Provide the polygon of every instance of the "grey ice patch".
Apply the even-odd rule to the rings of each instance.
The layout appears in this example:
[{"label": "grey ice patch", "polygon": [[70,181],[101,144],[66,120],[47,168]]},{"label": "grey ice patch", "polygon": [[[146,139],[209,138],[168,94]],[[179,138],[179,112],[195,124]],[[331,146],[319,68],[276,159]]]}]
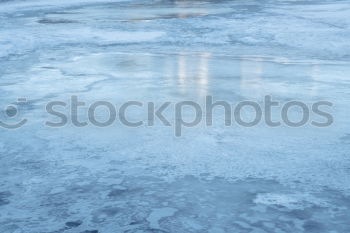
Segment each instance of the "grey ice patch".
[{"label": "grey ice patch", "polygon": [[56,187],[52,189],[49,194],[53,195],[56,194],[62,193],[66,191],[67,190],[63,187]]},{"label": "grey ice patch", "polygon": [[159,221],[163,218],[173,216],[178,210],[174,208],[166,207],[164,208],[162,208],[154,209],[148,217],[147,220],[149,222],[149,226],[154,229],[160,229]]},{"label": "grey ice patch", "polygon": [[117,207],[109,206],[105,207],[103,207],[103,208],[94,212],[93,215],[92,222],[97,223],[102,223],[106,221],[108,219],[112,218],[116,215],[121,212],[121,209]]},{"label": "grey ice patch", "polygon": [[267,205],[281,206],[286,208],[295,210],[298,209],[303,209],[314,206],[323,207],[329,207],[330,205],[325,200],[321,199],[320,199],[309,194],[298,193],[294,194],[271,193],[265,193],[261,194],[258,194],[253,203]]},{"label": "grey ice patch", "polygon": [[345,134],[344,136],[340,137],[340,140],[345,143],[350,143],[350,134]]},{"label": "grey ice patch", "polygon": [[225,233],[225,231],[223,229],[216,227],[209,229],[209,231],[207,232],[212,233]]},{"label": "grey ice patch", "polygon": [[123,183],[123,179],[121,178],[107,177],[103,177],[99,179],[98,182],[103,183],[110,185],[119,185]]}]

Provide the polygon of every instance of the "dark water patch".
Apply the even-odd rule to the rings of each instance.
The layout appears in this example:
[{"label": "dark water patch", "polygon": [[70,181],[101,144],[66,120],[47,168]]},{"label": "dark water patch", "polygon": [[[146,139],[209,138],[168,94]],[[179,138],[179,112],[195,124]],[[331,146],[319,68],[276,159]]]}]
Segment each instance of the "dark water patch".
[{"label": "dark water patch", "polygon": [[74,228],[80,226],[82,223],[82,221],[80,220],[76,221],[72,221],[66,222],[66,224],[65,225],[69,228]]},{"label": "dark water patch", "polygon": [[287,214],[293,218],[303,220],[310,219],[312,217],[312,213],[308,212],[309,211],[299,210],[293,210],[291,211]]},{"label": "dark water patch", "polygon": [[59,11],[52,11],[54,12],[50,12],[50,14],[64,15],[68,15],[79,14],[74,12]]},{"label": "dark water patch", "polygon": [[116,197],[122,195],[127,192],[127,189],[121,188],[116,188],[118,189],[114,189],[109,192],[108,196],[111,197]]},{"label": "dark water patch", "polygon": [[108,216],[114,216],[121,211],[121,209],[117,207],[106,207],[102,209],[101,208],[100,212],[106,214]]},{"label": "dark water patch", "polygon": [[148,228],[147,230],[146,228],[144,232],[149,233],[169,233],[169,231],[161,230],[163,229],[158,229]]},{"label": "dark water patch", "polygon": [[182,18],[180,19],[186,18],[190,18],[202,16],[208,15],[209,14],[199,13],[185,13],[183,14],[170,14],[155,16],[151,17],[135,18],[128,20],[131,21],[142,21],[149,20],[166,19],[175,19]]},{"label": "dark water patch", "polygon": [[306,232],[324,232],[325,230],[325,229],[322,223],[314,221],[308,221],[303,224],[303,228],[304,228]]},{"label": "dark water patch", "polygon": [[43,18],[45,19],[41,19],[37,21],[38,23],[45,24],[67,24],[78,23],[77,21],[64,19],[53,19]]},{"label": "dark water patch", "polygon": [[3,191],[5,192],[0,192],[0,206],[9,204],[11,202],[6,198],[8,198],[13,195],[12,194],[12,193],[8,191]]}]

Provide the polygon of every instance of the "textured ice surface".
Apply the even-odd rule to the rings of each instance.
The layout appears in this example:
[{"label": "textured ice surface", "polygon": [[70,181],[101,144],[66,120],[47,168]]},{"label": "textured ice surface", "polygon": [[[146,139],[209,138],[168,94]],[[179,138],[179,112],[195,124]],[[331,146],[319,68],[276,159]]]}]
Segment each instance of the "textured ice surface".
[{"label": "textured ice surface", "polygon": [[[349,232],[350,204],[349,158],[350,142],[349,118],[350,30],[350,1],[224,1],[107,1],[102,0],[56,1],[0,1],[0,104],[4,107],[22,97],[28,98],[28,103],[20,107],[20,116],[30,120],[23,128],[16,130],[0,130],[0,232],[8,233],[69,232],[101,233],[138,232],[208,232],[212,233],[233,232]],[[62,128],[47,128],[42,123],[49,119],[43,108],[49,100],[69,100],[71,95],[76,95],[83,101],[108,100],[118,105],[128,100],[153,101],[159,104],[166,101],[194,100],[202,103],[206,95],[235,103],[241,100],[253,100],[261,103],[267,94],[282,102],[294,99],[310,104],[319,100],[333,101],[334,124],[327,128],[304,127],[300,128],[277,127],[269,128],[263,124],[250,128],[236,126],[224,127],[222,114],[219,110],[215,116],[216,123],[211,127],[199,126],[185,130],[182,137],[175,138],[173,128],[162,126],[158,121],[154,127],[127,128],[118,122],[107,128],[88,127],[76,128],[70,124]],[[146,119],[145,112],[134,110],[134,119]]]}]

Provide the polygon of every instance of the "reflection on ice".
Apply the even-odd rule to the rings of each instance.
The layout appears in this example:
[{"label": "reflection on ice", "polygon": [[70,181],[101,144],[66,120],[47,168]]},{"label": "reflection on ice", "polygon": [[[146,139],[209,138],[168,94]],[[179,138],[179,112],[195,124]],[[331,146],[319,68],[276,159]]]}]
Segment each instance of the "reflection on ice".
[{"label": "reflection on ice", "polygon": [[240,84],[240,88],[242,92],[245,96],[250,96],[263,98],[263,93],[267,94],[264,91],[264,87],[262,82],[263,68],[263,59],[259,58],[253,61],[246,59],[243,58],[240,62],[241,71],[240,72],[240,80],[241,80]]},{"label": "reflection on ice", "polygon": [[181,88],[183,88],[185,86],[186,78],[187,80],[186,75],[187,75],[186,72],[186,58],[187,57],[179,55],[181,56],[178,56],[178,79],[180,87]]},{"label": "reflection on ice", "polygon": [[198,85],[200,89],[200,95],[202,96],[206,96],[207,94],[209,82],[209,74],[210,76],[209,69],[209,62],[211,54],[209,53],[204,53],[200,55],[198,79],[199,79],[198,84]]}]

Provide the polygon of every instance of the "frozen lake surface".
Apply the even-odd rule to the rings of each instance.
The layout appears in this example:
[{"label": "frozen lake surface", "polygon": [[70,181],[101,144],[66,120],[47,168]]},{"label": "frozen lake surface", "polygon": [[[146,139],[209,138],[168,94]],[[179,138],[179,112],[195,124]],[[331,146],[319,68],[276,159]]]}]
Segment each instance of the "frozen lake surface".
[{"label": "frozen lake surface", "polygon": [[[228,232],[279,233],[314,232],[341,233],[350,232],[350,127],[349,123],[350,109],[350,1],[272,0],[165,1],[62,0],[0,0],[0,107],[5,108],[9,103],[17,106],[20,114],[9,120],[2,111],[1,121],[16,121],[25,118],[29,121],[17,130],[0,129],[0,233],[6,233],[85,233],[198,232],[221,233]],[[243,100],[262,102],[266,94],[278,101],[300,100],[309,105],[317,101],[325,100],[334,103],[330,111],[335,121],[330,127],[319,128],[308,125],[297,128],[283,126],[271,127],[261,124],[254,127],[224,126],[222,112],[216,111],[214,126],[209,127],[202,125],[185,129],[181,137],[175,137],[173,127],[167,127],[156,121],[155,126],[127,127],[117,123],[103,129],[90,125],[78,129],[69,122],[65,127],[51,128],[43,125],[49,118],[44,106],[51,101],[69,101],[73,95],[88,103],[104,99],[118,106],[130,100],[159,103],[191,100],[202,104],[208,94],[217,100],[226,100],[233,104]],[[145,110],[134,108],[130,110],[132,120],[146,119]],[[84,118],[87,108],[83,107],[77,116]],[[17,98],[27,98],[27,103],[16,103]],[[99,117],[104,120],[106,113],[102,111]],[[69,112],[68,108],[60,108],[64,112]]]}]

